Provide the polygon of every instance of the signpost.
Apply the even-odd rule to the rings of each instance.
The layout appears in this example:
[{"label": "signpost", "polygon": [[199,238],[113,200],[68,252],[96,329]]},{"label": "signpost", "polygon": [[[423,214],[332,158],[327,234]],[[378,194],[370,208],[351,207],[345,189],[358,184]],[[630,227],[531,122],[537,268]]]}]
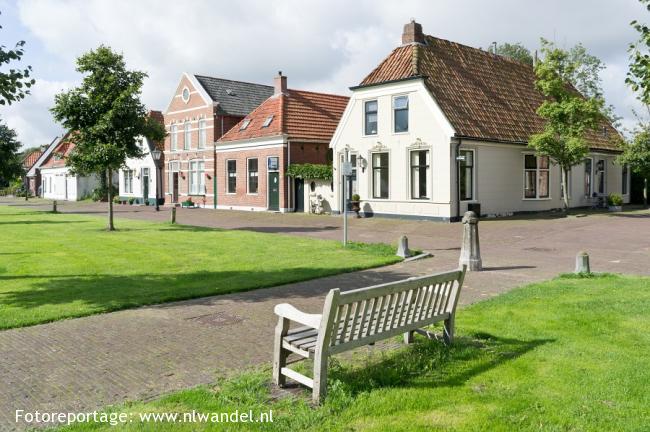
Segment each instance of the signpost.
[{"label": "signpost", "polygon": [[343,176],[343,232],[343,246],[346,247],[348,240],[347,212],[347,187],[348,179],[352,174],[352,166],[348,159],[348,153],[346,149],[345,161],[341,165],[341,172]]}]

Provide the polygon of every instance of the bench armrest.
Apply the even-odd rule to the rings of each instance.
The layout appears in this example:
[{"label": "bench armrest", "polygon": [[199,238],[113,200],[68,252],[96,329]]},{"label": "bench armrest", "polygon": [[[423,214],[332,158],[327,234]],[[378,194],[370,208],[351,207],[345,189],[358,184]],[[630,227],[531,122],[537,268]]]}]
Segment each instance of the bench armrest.
[{"label": "bench armrest", "polygon": [[279,316],[315,329],[318,329],[320,326],[322,315],[320,314],[310,314],[302,312],[291,305],[286,303],[284,303],[275,306],[274,310],[275,314]]}]

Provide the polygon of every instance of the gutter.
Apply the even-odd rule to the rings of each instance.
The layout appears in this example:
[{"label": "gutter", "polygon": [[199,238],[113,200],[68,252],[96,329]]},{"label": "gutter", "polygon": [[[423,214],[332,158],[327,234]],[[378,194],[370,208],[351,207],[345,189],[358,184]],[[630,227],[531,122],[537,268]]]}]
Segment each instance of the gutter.
[{"label": "gutter", "polygon": [[396,79],[394,80],[390,80],[374,83],[349,87],[349,90],[355,90],[362,89],[379,86],[408,81],[424,79],[427,76],[419,75],[409,77]]}]

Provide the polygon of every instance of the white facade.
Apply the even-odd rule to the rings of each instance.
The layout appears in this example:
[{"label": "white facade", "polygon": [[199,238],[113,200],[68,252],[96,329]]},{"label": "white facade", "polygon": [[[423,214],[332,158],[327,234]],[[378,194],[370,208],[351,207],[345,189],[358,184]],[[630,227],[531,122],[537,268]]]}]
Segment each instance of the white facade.
[{"label": "white facade", "polygon": [[95,188],[99,186],[99,180],[96,175],[90,176],[82,176],[70,175],[68,167],[59,167],[55,168],[41,168],[41,196],[47,199],[74,201],[84,199],[90,195]]},{"label": "white facade", "polygon": [[[149,145],[146,138],[143,138],[140,145],[145,154],[142,158],[131,158],[127,159],[125,167],[119,170],[119,194],[120,200],[128,200],[133,198],[137,204],[142,204],[146,201],[151,205],[155,205],[156,191],[158,186],[156,165],[151,154]],[[163,198],[163,194],[160,190],[158,197]]]},{"label": "white facade", "polygon": [[[341,166],[347,154],[355,172],[346,194],[360,194],[362,213],[369,214],[402,216],[443,220],[453,220],[466,211],[469,203],[481,203],[481,214],[502,215],[520,212],[549,210],[562,207],[559,167],[549,164],[549,170],[542,169],[526,174],[525,155],[535,153],[523,144],[501,144],[454,138],[455,131],[420,78],[355,89],[330,144],[334,154],[334,193],[332,209],[335,213],[342,209],[342,185]],[[615,193],[623,195],[625,202],[629,202],[629,177],[628,173],[626,194],[623,194],[622,167],[614,163],[615,155],[593,153],[591,180],[593,187],[597,180],[596,166],[601,159],[604,170],[603,194]],[[571,207],[590,206],[594,199],[586,196],[584,164],[572,169],[570,184]],[[467,159],[473,159],[471,169],[464,169],[466,184],[472,184],[463,189],[467,199],[459,199],[457,150],[471,151]],[[408,97],[408,132],[396,132],[395,115],[395,97]],[[366,104],[376,102],[376,134],[366,134]],[[526,177],[537,186],[528,189],[528,195],[535,194],[535,198],[526,197]],[[542,189],[548,175],[548,193]],[[592,187],[592,192],[600,192]]]}]

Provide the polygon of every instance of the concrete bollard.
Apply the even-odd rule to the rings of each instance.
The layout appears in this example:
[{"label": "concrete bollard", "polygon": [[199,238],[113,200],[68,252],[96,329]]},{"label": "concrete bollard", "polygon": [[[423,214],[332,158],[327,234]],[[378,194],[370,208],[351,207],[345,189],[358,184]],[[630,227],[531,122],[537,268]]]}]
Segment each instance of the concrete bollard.
[{"label": "concrete bollard", "polygon": [[398,246],[396,255],[402,258],[407,258],[411,256],[411,253],[408,246],[408,238],[404,235],[403,235],[399,238],[398,242]]},{"label": "concrete bollard", "polygon": [[54,200],[52,202],[52,211],[53,213],[57,213],[58,212],[57,209],[57,202],[58,201]]},{"label": "concrete bollard", "polygon": [[171,224],[175,224],[176,220],[176,208],[174,205],[171,209],[171,217],[170,215],[171,221],[170,219]]},{"label": "concrete bollard", "polygon": [[589,256],[587,252],[583,251],[577,254],[576,259],[575,274],[587,273],[591,273],[590,269]]},{"label": "concrete bollard", "polygon": [[482,261],[480,251],[480,247],[478,227],[479,219],[475,213],[471,211],[467,211],[462,218],[463,230],[463,237],[459,263],[460,266],[466,265],[469,271],[482,271]]}]

